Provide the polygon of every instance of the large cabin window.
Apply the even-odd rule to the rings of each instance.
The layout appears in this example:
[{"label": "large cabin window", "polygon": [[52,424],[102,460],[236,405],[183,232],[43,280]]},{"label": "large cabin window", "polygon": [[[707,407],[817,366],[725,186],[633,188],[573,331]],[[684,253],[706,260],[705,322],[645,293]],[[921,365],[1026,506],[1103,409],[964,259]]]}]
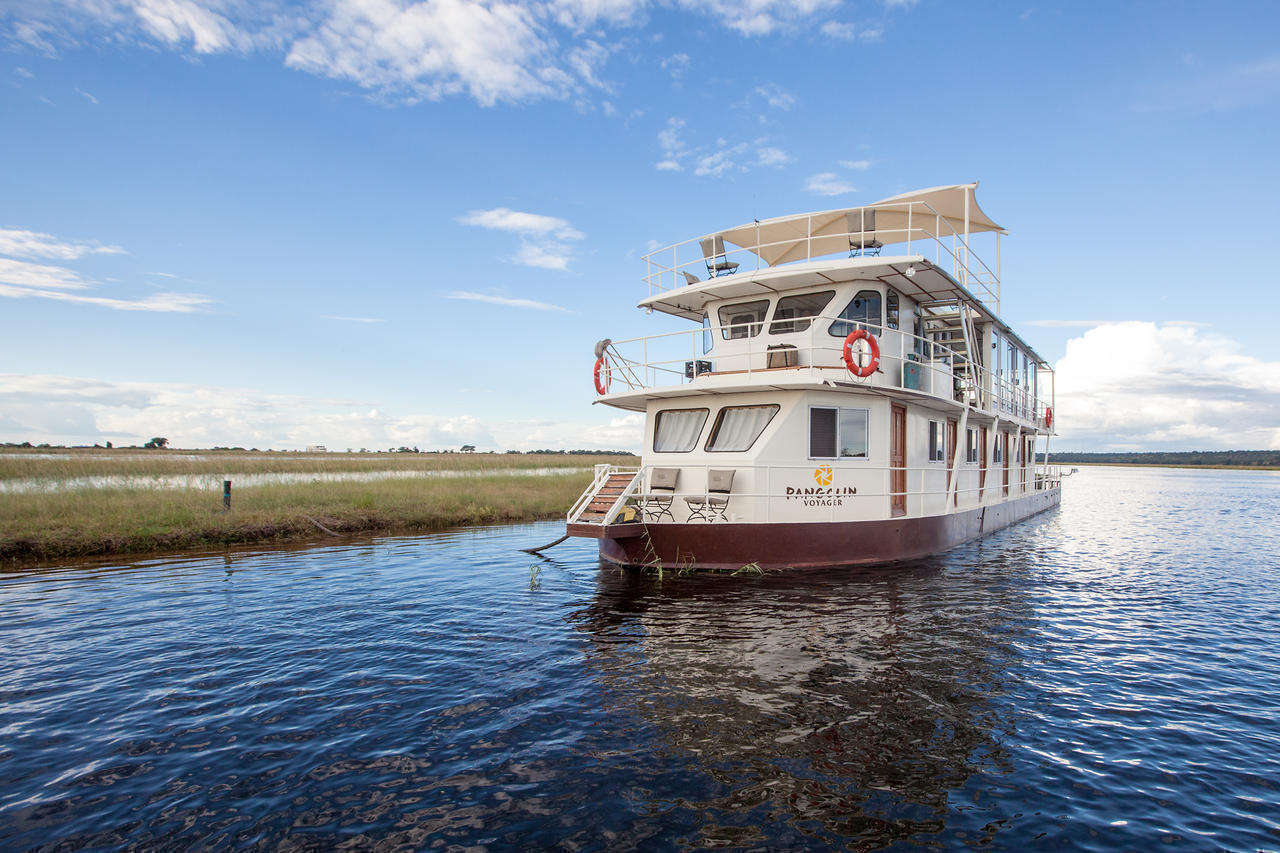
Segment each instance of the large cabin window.
[{"label": "large cabin window", "polygon": [[688,452],[693,450],[696,445],[709,414],[709,410],[705,408],[697,409],[675,409],[662,411],[657,414],[655,424],[653,446],[654,452]]},{"label": "large cabin window", "polygon": [[719,307],[719,315],[723,338],[727,340],[745,339],[757,336],[761,330],[770,305],[767,299]]},{"label": "large cabin window", "polygon": [[810,407],[810,457],[827,459],[842,458],[867,458],[869,450],[868,443],[869,409],[822,407]]},{"label": "large cabin window", "polygon": [[824,292],[787,296],[779,299],[769,329],[770,334],[784,334],[808,331],[812,322],[812,318],[822,313],[835,295],[835,291],[822,291]]},{"label": "large cabin window", "polygon": [[749,450],[778,411],[779,405],[770,405],[727,407],[720,410],[706,445],[706,450],[713,452],[740,452]]},{"label": "large cabin window", "polygon": [[843,338],[859,327],[879,335],[881,331],[882,318],[881,313],[882,302],[880,292],[873,290],[863,290],[858,292],[828,330],[832,336]]}]

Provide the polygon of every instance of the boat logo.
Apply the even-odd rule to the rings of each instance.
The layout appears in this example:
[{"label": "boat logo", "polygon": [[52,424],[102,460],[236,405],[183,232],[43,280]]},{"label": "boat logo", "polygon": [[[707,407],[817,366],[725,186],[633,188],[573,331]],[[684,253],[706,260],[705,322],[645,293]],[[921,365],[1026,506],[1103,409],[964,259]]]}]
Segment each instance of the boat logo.
[{"label": "boat logo", "polygon": [[833,468],[829,465],[818,466],[814,471],[814,479],[819,486],[830,486],[834,480]]}]

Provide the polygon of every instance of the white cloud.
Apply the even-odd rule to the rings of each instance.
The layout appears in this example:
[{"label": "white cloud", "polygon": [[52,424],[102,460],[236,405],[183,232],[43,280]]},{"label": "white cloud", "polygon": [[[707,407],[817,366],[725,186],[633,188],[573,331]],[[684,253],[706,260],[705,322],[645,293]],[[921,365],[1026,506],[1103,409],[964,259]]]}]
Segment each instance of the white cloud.
[{"label": "white cloud", "polygon": [[821,195],[828,196],[840,195],[855,192],[856,188],[836,174],[831,172],[825,172],[811,176],[806,182],[805,188],[810,192]]},{"label": "white cloud", "polygon": [[93,95],[77,87],[75,91],[95,105],[99,104],[99,100]]},{"label": "white cloud", "polygon": [[829,38],[844,41],[853,41],[872,42],[880,40],[883,35],[883,30],[880,26],[868,25],[858,25],[848,22],[828,21],[821,26],[820,31]]},{"label": "white cloud", "polygon": [[797,101],[796,97],[773,82],[755,88],[754,92],[764,100],[770,107],[786,111],[792,109]]},{"label": "white cloud", "polygon": [[839,165],[844,168],[855,171],[867,171],[872,165],[872,161],[864,159],[860,160],[840,160]]},{"label": "white cloud", "polygon": [[690,64],[690,58],[688,54],[684,53],[676,53],[662,59],[661,63],[661,67],[669,73],[673,79],[681,79],[688,69]]},{"label": "white cloud", "polygon": [[566,270],[571,262],[573,253],[569,243],[583,239],[585,235],[566,220],[555,217],[512,210],[504,207],[487,210],[474,210],[459,218],[459,223],[520,235],[521,245],[514,259],[517,263],[542,269]]},{"label": "white cloud", "polygon": [[51,288],[65,290],[81,290],[89,288],[92,283],[73,270],[59,266],[37,264],[4,258],[0,258],[0,282],[27,288]]},{"label": "white cloud", "polygon": [[1155,84],[1148,87],[1132,108],[1140,112],[1185,111],[1208,111],[1225,112],[1260,105],[1280,98],[1280,55],[1273,55],[1261,59],[1204,72],[1194,64],[1183,63],[1184,67],[1171,69]]},{"label": "white cloud", "polygon": [[238,446],[285,449],[323,443],[333,447],[366,447],[377,450],[400,445],[441,448],[472,444],[484,449],[638,449],[642,430],[642,416],[629,414],[595,421],[515,420],[486,421],[470,414],[390,413],[370,401],[278,394],[253,389],[152,382],[116,382],[65,376],[0,374],[0,440],[63,443],[90,443],[110,440],[117,444],[138,444],[155,435],[167,436],[176,447]]},{"label": "white cloud", "polygon": [[[98,283],[67,267],[35,263],[0,257],[0,297],[16,299],[42,299],[129,311],[190,313],[202,309],[212,303],[212,299],[198,294],[154,293],[138,299],[90,295],[84,292],[95,288]],[[106,246],[95,243],[68,242],[44,233],[11,229],[0,231],[0,251],[30,257],[46,257],[74,260],[88,254],[121,254],[125,251],[117,246]]]},{"label": "white cloud", "polygon": [[707,154],[700,156],[696,159],[694,173],[698,176],[720,177],[731,171],[746,171],[738,159],[749,147],[747,143],[743,142],[732,144],[721,138],[716,142],[716,147]]},{"label": "white cloud", "polygon": [[1280,362],[1267,362],[1241,351],[1238,343],[1187,324],[1136,322],[1104,323],[1069,341],[1063,358],[1056,365],[1057,424],[1064,444],[1077,449],[1245,449],[1280,448]]},{"label": "white cloud", "polygon": [[34,79],[34,73],[24,67],[19,66],[14,69],[15,74],[26,79]]},{"label": "white cloud", "polygon": [[[306,5],[277,0],[25,0],[0,20],[0,41],[18,49],[56,55],[57,49],[108,40],[114,44],[138,43],[201,56],[223,53],[262,54],[282,58],[286,66],[325,78],[346,81],[382,99],[406,102],[463,95],[483,104],[520,103],[546,98],[581,101],[589,92],[609,89],[603,72],[612,53],[627,42],[626,30],[639,30],[654,9],[673,10],[701,28],[711,22],[747,37],[800,32],[820,25],[825,17],[842,5],[841,0],[443,0],[336,0]],[[678,76],[683,66],[671,63],[666,70]]]},{"label": "white cloud", "polygon": [[32,258],[48,258],[62,260],[74,260],[88,254],[126,254],[125,250],[119,246],[105,245],[95,242],[77,242],[62,240],[50,234],[24,230],[0,229],[0,254]]},{"label": "white cloud", "polygon": [[682,167],[679,162],[669,159],[662,160],[655,164],[655,169],[662,171],[682,171]]},{"label": "white cloud", "polygon": [[761,166],[782,166],[792,161],[791,156],[781,149],[776,147],[765,147],[757,150],[757,164]]},{"label": "white cloud", "polygon": [[445,294],[445,298],[458,300],[473,301],[502,306],[569,313],[575,313],[568,309],[554,304],[521,298],[465,291],[452,291]]},{"label": "white cloud", "polygon": [[343,316],[341,315],[322,315],[322,319],[328,319],[338,321],[350,322],[362,324],[374,324],[386,322],[384,318]]}]

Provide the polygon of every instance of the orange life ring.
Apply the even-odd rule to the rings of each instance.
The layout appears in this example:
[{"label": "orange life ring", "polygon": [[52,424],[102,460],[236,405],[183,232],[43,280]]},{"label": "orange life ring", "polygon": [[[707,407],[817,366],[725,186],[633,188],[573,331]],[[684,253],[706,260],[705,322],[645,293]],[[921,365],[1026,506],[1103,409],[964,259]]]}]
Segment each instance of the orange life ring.
[{"label": "orange life ring", "polygon": [[[843,359],[848,370],[855,376],[862,378],[869,377],[878,370],[880,358],[880,352],[877,339],[864,329],[856,329],[845,338],[843,349]],[[867,340],[870,350],[870,358],[868,364],[864,366],[859,366],[854,362],[852,348],[853,343],[861,339]]]},{"label": "orange life ring", "polygon": [[1053,423],[1053,412],[1051,407],[1046,407],[1044,419],[1046,429],[1047,428],[1051,428]]},{"label": "orange life ring", "polygon": [[606,395],[611,384],[611,369],[605,360],[605,356],[601,356],[597,360],[594,367],[593,376],[595,388],[599,395]]}]

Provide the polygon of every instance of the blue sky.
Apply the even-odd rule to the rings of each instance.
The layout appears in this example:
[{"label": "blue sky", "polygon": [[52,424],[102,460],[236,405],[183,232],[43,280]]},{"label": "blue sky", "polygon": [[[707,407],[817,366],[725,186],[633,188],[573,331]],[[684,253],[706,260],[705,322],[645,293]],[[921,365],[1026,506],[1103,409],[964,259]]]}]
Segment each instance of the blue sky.
[{"label": "blue sky", "polygon": [[1280,131],[1280,11],[1272,4],[985,4],[748,0],[337,1],[305,6],[225,0],[28,0],[0,5],[0,230],[0,440],[127,443],[164,433],[177,445],[509,447],[636,446],[636,418],[589,405],[592,342],[680,328],[680,321],[639,313],[645,249],[755,218],[856,204],[918,187],[979,180],[982,206],[1012,233],[1004,245],[1004,316],[1058,368],[1063,448],[1280,447],[1280,353],[1270,316],[1276,308]]}]

